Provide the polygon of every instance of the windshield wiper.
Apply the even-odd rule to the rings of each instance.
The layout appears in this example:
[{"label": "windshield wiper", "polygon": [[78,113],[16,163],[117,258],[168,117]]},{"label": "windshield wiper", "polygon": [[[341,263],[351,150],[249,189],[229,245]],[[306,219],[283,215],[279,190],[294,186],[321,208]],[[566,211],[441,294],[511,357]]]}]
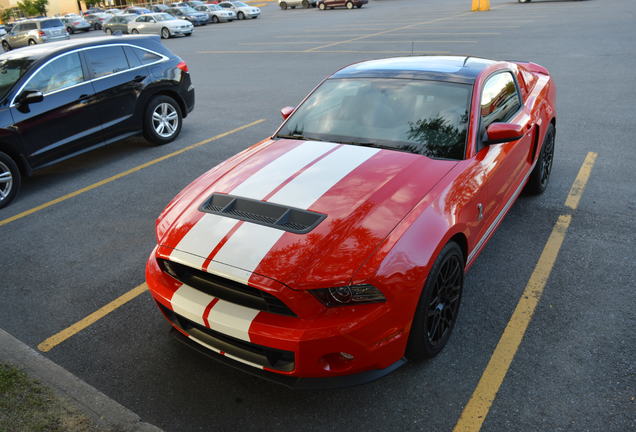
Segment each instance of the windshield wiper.
[{"label": "windshield wiper", "polygon": [[276,138],[281,138],[298,140],[315,141],[325,141],[320,139],[312,137],[307,137],[301,134],[295,134],[287,135],[279,134],[274,137]]},{"label": "windshield wiper", "polygon": [[376,148],[381,149],[395,150],[395,148],[394,147],[386,146],[371,142],[349,141],[338,141],[339,143],[344,144],[355,145],[359,146]]}]

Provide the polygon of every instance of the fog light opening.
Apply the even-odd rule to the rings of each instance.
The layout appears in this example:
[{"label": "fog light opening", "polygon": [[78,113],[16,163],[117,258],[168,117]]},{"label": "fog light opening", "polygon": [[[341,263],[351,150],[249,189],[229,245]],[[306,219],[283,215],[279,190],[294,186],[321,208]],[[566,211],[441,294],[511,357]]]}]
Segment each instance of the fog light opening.
[{"label": "fog light opening", "polygon": [[325,355],[320,358],[320,363],[322,368],[326,371],[330,371],[337,372],[344,371],[352,367],[352,363],[355,357],[351,354],[344,352],[339,352],[337,353],[332,353]]}]

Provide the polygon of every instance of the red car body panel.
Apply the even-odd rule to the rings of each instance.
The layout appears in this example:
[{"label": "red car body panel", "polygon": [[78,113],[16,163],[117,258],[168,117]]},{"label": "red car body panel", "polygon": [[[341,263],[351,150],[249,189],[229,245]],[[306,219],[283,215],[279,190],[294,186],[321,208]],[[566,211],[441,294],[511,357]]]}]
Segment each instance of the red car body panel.
[{"label": "red car body panel", "polygon": [[[157,220],[158,245],[148,260],[146,277],[152,295],[175,327],[187,337],[222,355],[228,353],[199,341],[176,324],[171,312],[212,330],[255,345],[293,352],[293,370],[279,370],[232,356],[234,360],[283,375],[302,377],[330,377],[386,368],[403,358],[412,320],[427,274],[443,246],[453,239],[463,247],[468,269],[522,190],[536,162],[548,125],[555,120],[555,88],[545,68],[529,63],[492,62],[474,80],[465,160],[437,160],[415,154],[340,144],[271,138],[256,144],[202,175],[174,198]],[[201,209],[212,193],[234,195],[304,209],[328,216],[309,234],[298,234],[205,213]],[[515,141],[478,147],[481,90],[487,77],[505,69],[515,76],[524,106],[509,122],[521,125],[525,134]],[[157,259],[163,259],[201,270],[257,289],[281,300],[296,316],[288,316],[238,306],[190,288],[161,269]],[[371,283],[385,295],[386,302],[327,308],[309,292],[313,289]]]}]

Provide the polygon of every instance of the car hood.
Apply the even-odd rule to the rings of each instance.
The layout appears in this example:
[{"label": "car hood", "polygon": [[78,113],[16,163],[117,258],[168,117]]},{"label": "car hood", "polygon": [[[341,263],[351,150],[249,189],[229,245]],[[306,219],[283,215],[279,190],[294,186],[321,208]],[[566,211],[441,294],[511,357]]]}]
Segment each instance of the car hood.
[{"label": "car hood", "polygon": [[[165,256],[176,261],[246,283],[253,274],[269,277],[296,289],[317,288],[349,283],[354,272],[375,250],[398,223],[444,176],[458,162],[432,159],[420,155],[374,148],[323,142],[278,139],[266,143],[239,163],[226,162],[212,171],[218,172],[228,165],[227,172],[211,181],[204,175],[187,188],[177,200],[179,210],[165,210],[158,222],[161,232],[159,242]],[[272,207],[312,212],[321,221],[307,233],[291,232],[282,226],[265,223],[268,209],[236,211],[229,218],[209,201],[213,194],[220,195],[227,194],[245,201],[266,202]]]}]

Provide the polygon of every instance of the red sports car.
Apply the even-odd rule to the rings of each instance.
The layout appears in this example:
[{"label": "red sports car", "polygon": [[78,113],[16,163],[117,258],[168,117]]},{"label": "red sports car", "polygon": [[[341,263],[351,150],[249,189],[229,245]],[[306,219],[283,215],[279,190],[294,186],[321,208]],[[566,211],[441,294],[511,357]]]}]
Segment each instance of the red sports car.
[{"label": "red sports car", "polygon": [[465,274],[524,188],[531,193],[542,193],[547,185],[553,161],[555,130],[555,87],[546,68],[533,63],[495,61],[470,57],[432,57],[387,58],[347,66],[326,79],[296,108],[283,108],[284,123],[273,136],[251,147],[205,173],[177,195],[159,217],[156,226],[158,244],[147,262],[147,283],[158,306],[177,331],[178,339],[218,360],[278,382],[297,387],[334,387],[371,380],[394,370],[407,359],[418,360],[436,355],[446,345],[457,318]]}]

